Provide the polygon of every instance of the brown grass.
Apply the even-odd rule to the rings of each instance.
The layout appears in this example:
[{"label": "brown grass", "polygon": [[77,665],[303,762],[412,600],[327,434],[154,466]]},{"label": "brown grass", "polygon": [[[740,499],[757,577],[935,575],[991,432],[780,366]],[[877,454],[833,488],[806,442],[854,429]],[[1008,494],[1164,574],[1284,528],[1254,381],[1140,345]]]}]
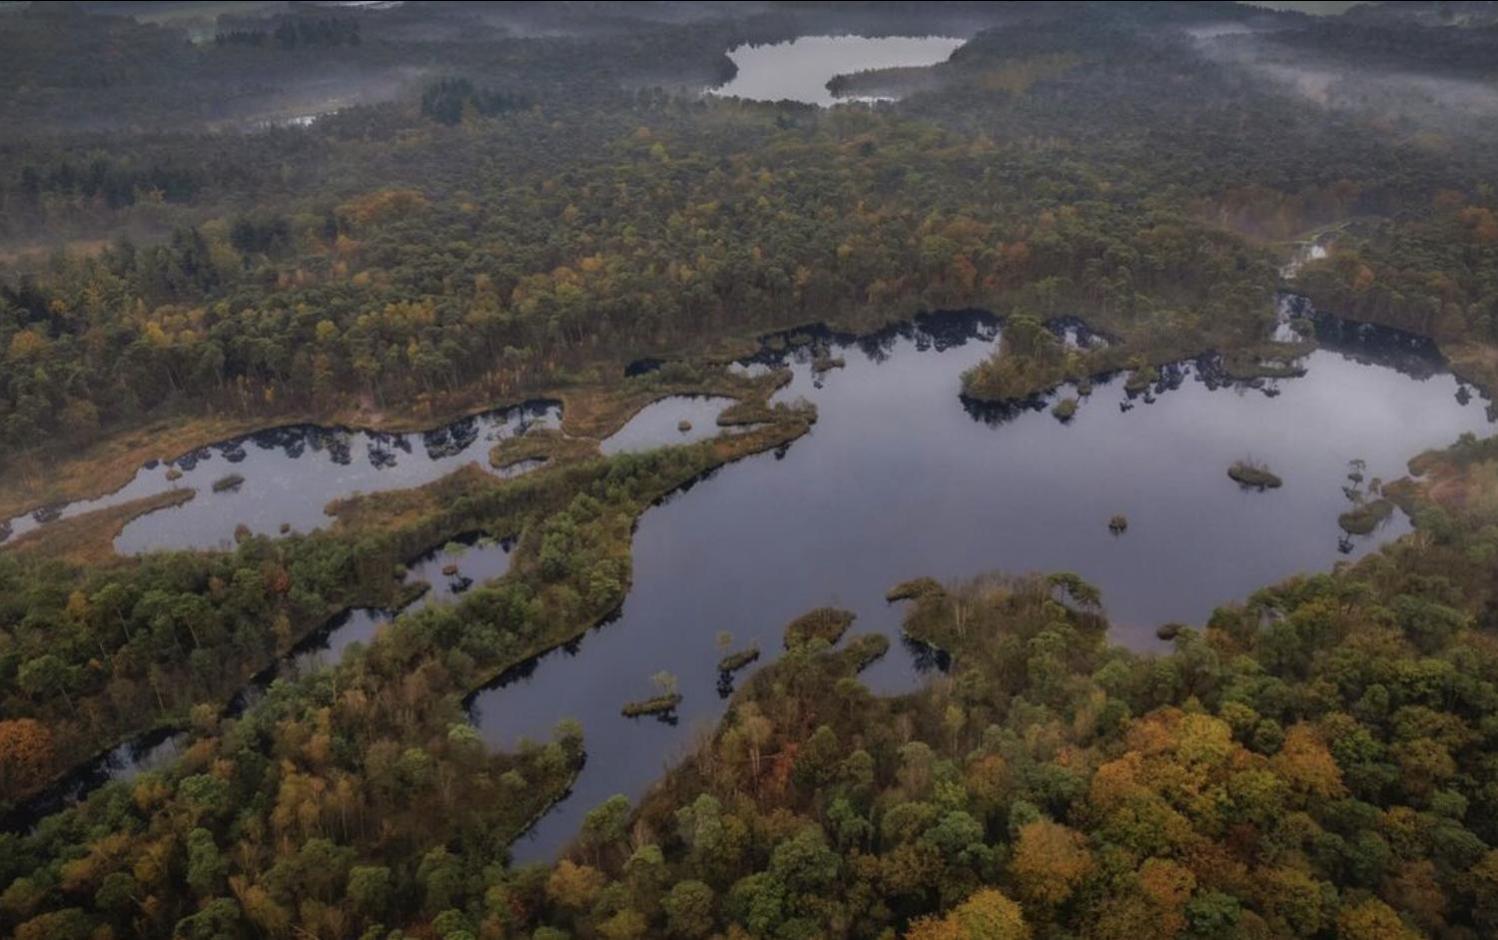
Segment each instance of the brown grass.
[{"label": "brown grass", "polygon": [[1498,346],[1474,342],[1440,343],[1441,352],[1448,360],[1452,372],[1461,379],[1489,392],[1498,389]]},{"label": "brown grass", "polygon": [[5,459],[0,465],[0,518],[9,518],[42,506],[96,497],[122,488],[149,459],[171,459],[205,446],[267,428],[302,423],[345,426],[389,432],[423,431],[475,414],[535,399],[561,399],[564,404],[564,428],[574,436],[606,438],[652,401],[679,394],[721,395],[742,400],[768,397],[787,377],[779,374],[750,378],[711,368],[691,379],[674,382],[645,378],[562,388],[537,388],[496,401],[476,385],[439,403],[423,402],[401,410],[352,406],[320,413],[294,411],[273,415],[164,416],[147,423],[116,432],[95,443],[65,451],[61,444]]},{"label": "brown grass", "polygon": [[571,437],[555,429],[535,429],[521,435],[503,440],[492,448],[489,456],[490,464],[495,468],[501,470],[526,460],[544,459],[552,464],[601,456],[595,439]]},{"label": "brown grass", "polygon": [[463,496],[475,495],[505,485],[505,481],[487,472],[476,462],[465,465],[444,477],[419,487],[351,496],[335,500],[327,505],[325,512],[334,519],[333,530],[336,534],[383,532],[393,532],[422,522]]},{"label": "brown grass", "polygon": [[40,506],[100,496],[123,487],[146,462],[152,459],[170,459],[210,443],[240,435],[264,426],[263,420],[239,417],[185,418],[164,419],[112,436],[61,460],[36,454],[19,456],[9,461],[0,477],[0,518],[9,518]]},{"label": "brown grass", "polygon": [[44,556],[80,566],[98,566],[121,560],[113,545],[114,541],[126,524],[138,517],[157,510],[183,504],[195,497],[195,491],[187,488],[176,488],[126,503],[45,524],[17,538],[7,546],[10,550]]}]

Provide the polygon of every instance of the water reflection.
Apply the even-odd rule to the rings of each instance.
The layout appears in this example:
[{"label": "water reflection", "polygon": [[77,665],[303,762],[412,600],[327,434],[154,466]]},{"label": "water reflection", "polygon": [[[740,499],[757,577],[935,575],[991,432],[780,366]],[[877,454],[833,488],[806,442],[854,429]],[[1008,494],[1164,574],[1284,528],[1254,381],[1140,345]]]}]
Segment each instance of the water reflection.
[{"label": "water reflection", "polygon": [[[781,647],[780,630],[792,617],[823,604],[855,610],[855,629],[898,637],[899,609],[884,603],[884,590],[911,576],[966,577],[989,571],[1074,570],[1100,587],[1119,642],[1155,649],[1154,629],[1165,622],[1202,623],[1213,607],[1298,571],[1324,569],[1337,559],[1348,461],[1363,458],[1370,477],[1396,478],[1412,454],[1488,428],[1482,408],[1457,402],[1458,383],[1437,365],[1403,370],[1372,364],[1380,347],[1359,330],[1347,354],[1327,347],[1304,358],[1305,376],[1234,384],[1207,360],[1170,366],[1147,393],[1130,397],[1120,376],[1098,382],[1066,425],[1041,410],[1024,409],[995,422],[959,402],[959,374],[991,353],[997,328],[992,317],[947,314],[855,339],[819,330],[787,331],[756,362],[788,364],[795,377],[778,397],[810,399],[820,411],[813,431],[779,455],[747,458],[645,513],[634,537],[634,584],[616,621],[590,633],[573,651],[548,654],[472,700],[485,739],[507,749],[523,736],[541,740],[563,716],[583,722],[590,757],[572,795],[513,849],[520,860],[547,858],[575,833],[584,812],[615,792],[637,796],[721,717],[716,634],[728,630],[736,649],[758,644],[768,662]],[[677,726],[621,718],[621,705],[650,693],[650,676],[662,669],[676,674],[683,696]],[[864,674],[876,692],[907,691],[940,662],[933,650],[917,656],[888,655]],[[1279,491],[1246,492],[1226,477],[1229,464],[1244,457],[1264,461],[1286,480]],[[1354,557],[1409,529],[1398,514],[1372,535],[1352,540]],[[1129,531],[1114,538],[1106,523],[1117,512],[1130,518]],[[846,367],[818,373],[814,362],[827,355],[842,357]]]},{"label": "water reflection", "polygon": [[0,818],[0,832],[25,831],[41,819],[68,807],[99,787],[112,781],[129,782],[143,773],[162,769],[179,757],[188,737],[185,733],[175,729],[158,729],[116,747],[69,774],[42,794],[22,804],[10,813]]},{"label": "water reflection", "polygon": [[725,408],[734,403],[734,399],[718,396],[670,396],[646,406],[617,431],[601,442],[600,449],[606,455],[630,451],[641,451],[669,445],[693,443],[714,437],[722,431],[716,422],[718,416]]},{"label": "water reflection", "polygon": [[873,100],[868,98],[836,98],[827,88],[827,82],[835,76],[873,69],[935,65],[947,59],[965,40],[949,37],[908,37],[812,36],[774,44],[738,46],[727,53],[739,70],[733,79],[711,92],[717,95],[764,101],[788,100],[825,107],[847,100]]},{"label": "water reflection", "polygon": [[[159,510],[138,518],[124,528],[114,546],[123,554],[167,548],[212,549],[230,547],[237,525],[259,534],[279,534],[316,528],[329,501],[350,495],[408,488],[431,482],[474,460],[487,467],[487,449],[495,442],[537,427],[556,427],[561,421],[561,403],[535,400],[519,406],[468,417],[427,432],[395,433],[304,425],[273,428],[201,448],[167,461],[149,460],[124,487],[100,498],[41,508],[0,524],[0,537],[19,536],[46,523],[180,488],[197,489],[197,497],[182,506]],[[505,470],[507,476],[532,469],[540,463],[532,461]]]}]

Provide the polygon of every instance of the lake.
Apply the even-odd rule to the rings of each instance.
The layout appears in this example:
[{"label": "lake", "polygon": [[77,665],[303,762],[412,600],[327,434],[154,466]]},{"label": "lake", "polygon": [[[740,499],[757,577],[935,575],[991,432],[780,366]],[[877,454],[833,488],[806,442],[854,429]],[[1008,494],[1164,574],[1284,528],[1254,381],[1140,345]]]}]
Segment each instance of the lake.
[{"label": "lake", "polygon": [[[575,833],[584,813],[615,792],[637,797],[721,717],[726,693],[716,669],[719,631],[729,631],[735,649],[757,644],[768,662],[780,648],[783,624],[814,607],[832,604],[857,611],[855,630],[899,637],[900,608],[882,600],[890,585],[917,575],[959,579],[988,571],[1074,570],[1101,588],[1117,641],[1140,650],[1160,648],[1153,630],[1167,620],[1200,624],[1215,607],[1291,574],[1359,556],[1410,528],[1398,513],[1370,536],[1346,540],[1337,525],[1350,460],[1365,459],[1367,477],[1397,478],[1413,454],[1489,428],[1483,401],[1469,399],[1426,340],[1324,317],[1315,318],[1322,347],[1305,358],[1305,376],[1246,385],[1223,381],[1210,358],[1169,367],[1147,395],[1128,396],[1121,376],[1099,380],[1072,420],[1062,423],[1047,408],[1067,387],[1025,408],[996,408],[962,400],[959,375],[991,353],[1000,328],[992,316],[938,314],[867,338],[808,332],[809,343],[735,365],[749,373],[789,367],[794,379],[775,398],[815,402],[820,418],[809,434],[788,448],[731,464],[644,513],[635,536],[633,586],[617,618],[573,644],[533,661],[472,698],[471,710],[487,742],[508,749],[522,737],[541,739],[565,716],[582,721],[589,758],[572,794],[514,846],[519,860],[549,858]],[[495,412],[414,436],[302,427],[237,438],[172,461],[199,495],[183,507],[151,513],[124,529],[120,548],[216,546],[230,539],[236,524],[277,532],[282,521],[315,519],[328,498],[420,484],[487,455],[487,442],[561,419],[559,405],[548,402]],[[510,543],[467,535],[411,561],[406,581],[431,586],[409,609],[446,601],[509,570]],[[607,453],[694,441],[718,432],[714,419],[728,399],[674,395],[648,406],[602,443]],[[393,612],[358,609],[343,613],[249,686],[229,711],[250,707],[270,681],[335,664],[354,642],[369,642]],[[123,779],[172,759],[181,739],[160,731],[106,754],[17,817],[26,824],[110,779]],[[672,723],[619,716],[622,704],[652,694],[651,674],[674,672],[685,698]],[[897,645],[864,678],[878,692],[915,688],[931,663]],[[1226,477],[1227,466],[1245,457],[1267,463],[1286,483],[1274,492],[1245,491]],[[1073,317],[1051,324],[1071,344],[1101,342]],[[163,486],[165,465],[155,465],[128,487]],[[210,485],[231,470],[246,477],[238,488],[217,494]],[[817,374],[811,365],[817,352],[841,358],[846,366]],[[1289,294],[1280,303],[1283,315],[1315,313]],[[1129,516],[1128,532],[1113,536],[1106,523],[1117,512]]]},{"label": "lake", "polygon": [[933,65],[945,61],[966,40],[949,37],[917,37],[807,36],[781,43],[739,46],[729,51],[728,56],[739,68],[734,78],[709,92],[716,95],[763,101],[789,100],[826,107],[848,100],[871,100],[834,97],[826,86],[827,81],[838,75],[873,69]]},{"label": "lake", "polygon": [[[808,398],[820,409],[815,428],[782,455],[764,454],[733,464],[645,513],[635,534],[633,586],[618,617],[573,646],[542,657],[514,678],[474,697],[471,710],[489,744],[509,749],[523,736],[542,741],[564,716],[583,722],[588,759],[572,794],[513,847],[519,861],[550,858],[577,830],[584,813],[616,792],[636,798],[721,718],[716,633],[731,631],[734,649],[757,644],[768,661],[780,650],[783,624],[814,607],[831,604],[858,612],[853,633],[879,631],[897,640],[890,654],[864,674],[876,692],[906,691],[919,683],[924,662],[898,645],[901,609],[883,601],[893,583],[923,574],[949,580],[987,572],[1076,571],[1101,588],[1117,641],[1138,649],[1160,648],[1153,630],[1166,621],[1200,624],[1216,606],[1297,572],[1324,569],[1409,530],[1399,513],[1372,536],[1344,542],[1336,517],[1349,506],[1343,491],[1350,460],[1366,459],[1368,477],[1397,478],[1413,454],[1489,428],[1482,401],[1459,402],[1458,383],[1425,346],[1385,332],[1327,325],[1328,346],[1306,357],[1307,375],[1250,387],[1220,383],[1208,362],[1175,366],[1149,395],[1129,399],[1121,376],[1098,383],[1071,422],[1061,423],[1045,409],[1005,410],[963,404],[959,374],[989,354],[997,327],[987,316],[944,315],[871,338],[827,337],[825,343],[847,366],[816,376],[808,347],[783,357],[796,376],[779,398]],[[650,677],[663,669],[677,675],[684,698],[675,724],[620,716],[622,704],[653,694]],[[1245,491],[1227,477],[1227,466],[1242,457],[1263,461],[1286,480],[1281,490]],[[1129,531],[1115,537],[1106,524],[1116,512],[1129,516]]]}]

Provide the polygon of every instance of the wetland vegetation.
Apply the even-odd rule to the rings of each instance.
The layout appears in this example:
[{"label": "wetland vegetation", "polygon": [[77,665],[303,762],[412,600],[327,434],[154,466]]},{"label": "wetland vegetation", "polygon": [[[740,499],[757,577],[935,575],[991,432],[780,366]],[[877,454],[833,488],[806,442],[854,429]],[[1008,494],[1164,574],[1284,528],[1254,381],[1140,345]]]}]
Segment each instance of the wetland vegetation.
[{"label": "wetland vegetation", "polygon": [[735,938],[1484,937],[1498,931],[1498,747],[1491,717],[1498,680],[1498,451],[1487,411],[1498,370],[1498,121],[1492,19],[1477,5],[1387,4],[1330,18],[1230,4],[605,4],[7,5],[0,15],[0,616],[0,936],[43,938]]}]

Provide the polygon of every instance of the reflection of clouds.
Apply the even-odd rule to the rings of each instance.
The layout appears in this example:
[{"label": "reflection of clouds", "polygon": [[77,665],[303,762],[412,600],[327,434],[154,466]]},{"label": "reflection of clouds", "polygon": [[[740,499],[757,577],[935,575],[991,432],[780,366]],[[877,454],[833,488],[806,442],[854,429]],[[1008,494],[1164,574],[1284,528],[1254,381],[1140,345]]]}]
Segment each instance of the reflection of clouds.
[{"label": "reflection of clouds", "polygon": [[729,51],[728,56],[738,68],[735,78],[709,93],[717,95],[764,101],[790,100],[827,107],[839,102],[826,87],[827,82],[838,75],[883,68],[927,66],[945,61],[965,40],[948,37],[895,37],[813,36],[761,46],[740,46]]},{"label": "reflection of clouds", "polygon": [[[959,402],[960,373],[992,352],[992,332],[945,333],[924,327],[889,331],[870,343],[824,339],[847,364],[816,387],[806,351],[756,360],[792,363],[793,382],[779,397],[806,397],[818,407],[819,421],[778,460],[768,455],[739,461],[642,515],[633,542],[633,584],[616,622],[588,634],[574,652],[536,660],[527,678],[476,695],[473,705],[486,741],[509,748],[521,736],[540,738],[564,714],[584,723],[590,755],[571,798],[543,819],[516,851],[521,860],[541,858],[576,832],[585,811],[613,793],[640,794],[698,727],[713,727],[721,714],[714,633],[730,629],[738,646],[758,643],[767,663],[781,647],[780,629],[793,617],[827,603],[856,611],[854,631],[898,638],[901,609],[883,601],[890,585],[920,575],[959,579],[989,571],[1073,571],[1100,587],[1118,642],[1155,649],[1154,628],[1165,621],[1200,624],[1214,607],[1295,572],[1325,569],[1338,560],[1336,516],[1347,507],[1341,489],[1350,457],[1367,457],[1370,474],[1483,424],[1480,410],[1455,405],[1450,375],[1421,382],[1324,351],[1307,357],[1308,375],[1280,382],[1281,395],[1212,387],[1184,372],[1180,387],[1122,414],[1123,376],[1097,385],[1070,425],[1031,411],[994,430],[972,421]],[[665,668],[682,680],[681,728],[626,721],[617,715],[621,703],[638,697],[643,678]],[[862,676],[872,689],[897,694],[920,682],[928,659],[896,650]],[[1274,493],[1244,493],[1225,474],[1230,463],[1248,455],[1265,461],[1287,481]],[[1408,529],[1398,516],[1385,529],[1353,546],[1354,556]],[[1115,539],[1105,524],[1117,512],[1129,516],[1129,532]]]},{"label": "reflection of clouds", "polygon": [[[303,425],[275,428],[216,444],[170,462],[181,478],[168,482],[162,469],[137,475],[147,489],[135,497],[175,486],[196,488],[206,497],[137,518],[125,527],[116,541],[116,549],[127,554],[158,548],[218,548],[231,546],[233,529],[241,523],[257,534],[276,535],[286,526],[304,532],[321,525],[327,503],[349,496],[422,486],[472,461],[487,467],[487,445],[535,426],[554,426],[560,423],[560,404],[540,401],[466,418],[427,432],[398,433]],[[224,471],[213,466],[220,458],[233,465],[247,480],[239,492],[209,493],[211,481]],[[500,474],[510,476],[538,466],[529,462]]]},{"label": "reflection of clouds", "polygon": [[[717,415],[734,403],[733,399],[720,396],[670,396],[646,406],[617,431],[601,442],[600,449],[605,455],[631,451],[641,451],[663,446],[692,443],[714,437],[722,430],[716,424]],[[679,426],[684,421],[691,425],[683,432]]]}]

